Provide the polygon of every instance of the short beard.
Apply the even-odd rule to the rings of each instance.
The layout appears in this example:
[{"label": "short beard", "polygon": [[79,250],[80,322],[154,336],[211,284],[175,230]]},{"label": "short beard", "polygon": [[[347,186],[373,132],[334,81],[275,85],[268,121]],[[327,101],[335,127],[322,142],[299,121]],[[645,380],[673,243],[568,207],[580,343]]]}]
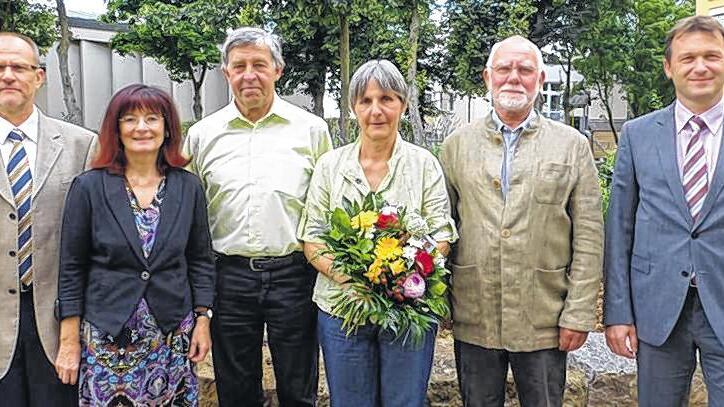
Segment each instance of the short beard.
[{"label": "short beard", "polygon": [[503,94],[499,94],[494,100],[494,104],[498,107],[505,110],[512,111],[519,111],[523,110],[527,108],[531,105],[532,101],[527,95],[518,95],[511,97]]}]

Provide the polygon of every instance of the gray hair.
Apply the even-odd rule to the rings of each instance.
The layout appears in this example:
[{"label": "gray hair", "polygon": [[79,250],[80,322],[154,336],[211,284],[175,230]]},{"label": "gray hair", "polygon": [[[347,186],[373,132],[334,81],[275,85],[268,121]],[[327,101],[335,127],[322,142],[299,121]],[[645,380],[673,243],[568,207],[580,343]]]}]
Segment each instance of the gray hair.
[{"label": "gray hair", "polygon": [[363,96],[369,83],[373,80],[385,91],[391,91],[399,96],[402,102],[407,104],[408,100],[408,89],[407,84],[402,74],[396,66],[388,60],[384,59],[377,59],[368,61],[361,65],[354,73],[350,81],[349,88],[350,92],[349,97],[350,106],[353,107],[358,99]]},{"label": "gray hair", "polygon": [[520,41],[524,43],[530,47],[534,51],[536,59],[539,74],[544,68],[544,63],[542,53],[539,47],[531,41],[526,38],[519,35],[513,35],[495,43],[492,47],[488,58],[486,64],[486,68],[492,68],[492,63],[494,56],[501,46],[507,42],[514,41]]},{"label": "gray hair", "polygon": [[33,39],[23,34],[15,32],[7,31],[0,31],[0,37],[5,36],[14,37],[19,39],[27,43],[31,47],[35,61],[35,65],[40,65],[40,54],[39,49],[37,45]]},{"label": "gray hair", "polygon": [[273,62],[276,68],[283,69],[285,65],[282,54],[282,47],[280,37],[268,32],[263,29],[255,27],[241,27],[229,33],[223,45],[222,50],[223,64],[227,65],[229,52],[234,48],[244,46],[254,46],[265,47],[269,49],[272,57]]}]

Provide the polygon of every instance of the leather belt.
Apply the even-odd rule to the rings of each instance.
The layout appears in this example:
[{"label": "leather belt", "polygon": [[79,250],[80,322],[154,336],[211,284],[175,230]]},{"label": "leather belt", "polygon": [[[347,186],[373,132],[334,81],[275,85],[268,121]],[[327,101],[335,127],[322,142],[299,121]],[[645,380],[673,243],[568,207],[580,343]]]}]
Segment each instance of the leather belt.
[{"label": "leather belt", "polygon": [[250,270],[259,272],[276,270],[296,264],[306,262],[305,258],[302,252],[294,252],[288,255],[276,257],[268,256],[256,257],[234,256],[218,254],[221,259],[229,260],[229,261],[241,263],[243,265],[247,265]]}]

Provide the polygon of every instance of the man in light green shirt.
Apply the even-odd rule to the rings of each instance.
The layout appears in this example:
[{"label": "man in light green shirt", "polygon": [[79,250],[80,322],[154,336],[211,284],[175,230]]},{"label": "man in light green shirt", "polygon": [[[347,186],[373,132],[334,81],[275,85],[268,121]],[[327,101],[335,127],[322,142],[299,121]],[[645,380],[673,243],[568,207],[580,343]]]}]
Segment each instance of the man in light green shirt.
[{"label": "man in light green shirt", "polygon": [[278,395],[281,406],[314,406],[316,397],[318,345],[316,339],[316,308],[310,299],[316,273],[307,265],[296,235],[314,166],[321,155],[332,148],[326,121],[279,98],[275,91],[275,83],[281,76],[284,65],[279,38],[260,29],[244,27],[230,33],[223,47],[223,71],[234,95],[233,102],[190,127],[183,149],[192,158],[188,168],[200,177],[206,192],[213,247],[218,256],[217,300],[212,321],[213,351],[217,390],[221,406],[259,406],[263,405],[261,350],[265,324],[274,365]]}]

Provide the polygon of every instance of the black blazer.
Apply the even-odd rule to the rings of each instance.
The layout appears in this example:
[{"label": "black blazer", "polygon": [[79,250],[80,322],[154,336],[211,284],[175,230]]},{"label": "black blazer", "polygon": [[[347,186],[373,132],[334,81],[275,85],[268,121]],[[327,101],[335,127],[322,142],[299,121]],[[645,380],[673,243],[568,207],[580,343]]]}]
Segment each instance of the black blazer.
[{"label": "black blazer", "polygon": [[74,179],[67,194],[62,224],[57,312],[59,319],[80,315],[100,329],[113,336],[117,336],[141,299],[145,298],[160,328],[165,334],[174,329],[193,308],[198,306],[211,307],[214,301],[215,271],[210,242],[205,195],[199,180],[196,176],[182,169],[169,169],[166,174],[166,194],[160,209],[160,218],[155,242],[148,259],[144,258],[142,248],[122,176],[96,169],[85,172]]}]

